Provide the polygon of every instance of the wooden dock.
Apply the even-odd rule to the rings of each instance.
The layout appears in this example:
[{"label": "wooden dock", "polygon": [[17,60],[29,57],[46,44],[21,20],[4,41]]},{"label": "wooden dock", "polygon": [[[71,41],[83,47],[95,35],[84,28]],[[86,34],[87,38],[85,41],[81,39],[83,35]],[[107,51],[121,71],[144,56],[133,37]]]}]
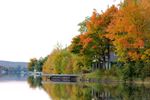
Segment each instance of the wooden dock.
[{"label": "wooden dock", "polygon": [[50,80],[50,81],[57,82],[76,82],[78,77],[80,76],[76,74],[42,74],[42,76],[43,76]]}]

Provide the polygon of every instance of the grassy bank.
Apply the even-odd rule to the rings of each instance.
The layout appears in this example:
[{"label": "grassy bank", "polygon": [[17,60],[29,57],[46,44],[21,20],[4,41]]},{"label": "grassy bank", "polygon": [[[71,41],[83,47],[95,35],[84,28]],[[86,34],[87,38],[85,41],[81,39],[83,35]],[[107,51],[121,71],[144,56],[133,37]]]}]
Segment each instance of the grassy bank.
[{"label": "grassy bank", "polygon": [[119,81],[123,78],[121,77],[123,76],[119,75],[119,71],[118,73],[114,72],[111,71],[113,70],[97,70],[95,71],[90,73],[82,74],[81,78],[84,80],[92,79],[97,80],[104,80],[115,81]]},{"label": "grassy bank", "polygon": [[150,84],[150,77],[148,77],[143,80],[139,78],[135,78],[132,80],[124,80],[122,74],[121,75],[121,70],[119,70],[116,72],[112,72],[112,70],[97,70],[95,71],[90,73],[82,74],[80,78],[81,80],[85,81],[89,82],[87,81],[92,82],[114,82],[129,83],[144,84]]}]

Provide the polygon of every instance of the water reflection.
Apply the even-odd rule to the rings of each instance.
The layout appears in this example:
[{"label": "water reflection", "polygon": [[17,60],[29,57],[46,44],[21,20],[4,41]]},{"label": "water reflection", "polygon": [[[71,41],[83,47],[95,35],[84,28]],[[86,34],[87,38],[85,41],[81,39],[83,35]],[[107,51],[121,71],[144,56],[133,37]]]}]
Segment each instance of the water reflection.
[{"label": "water reflection", "polygon": [[26,81],[28,76],[26,75],[28,74],[23,74],[17,73],[19,74],[0,74],[0,82],[1,82],[5,81],[3,82],[8,81],[6,82],[11,81]]},{"label": "water reflection", "polygon": [[[134,84],[127,84],[107,83],[83,83],[77,82],[69,83],[71,82],[63,83],[65,82],[60,83],[52,82],[49,81],[44,78],[31,76],[27,77],[27,75],[15,74],[8,75],[6,74],[2,74],[4,75],[0,75],[0,88],[3,92],[1,94],[5,95],[4,90],[7,90],[6,94],[7,93],[8,95],[8,91],[14,91],[13,97],[15,94],[17,98],[18,95],[16,94],[20,93],[20,95],[23,95],[29,93],[29,91],[32,92],[30,91],[34,92],[35,94],[39,92],[38,96],[39,94],[40,96],[43,92],[43,96],[41,96],[41,99],[48,96],[49,94],[49,99],[52,98],[52,100],[150,100],[150,85],[148,84],[142,85],[141,83],[140,85]],[[32,91],[33,90],[28,88],[28,87],[33,88],[34,91]],[[21,93],[22,89],[25,93]],[[28,84],[27,86],[26,81],[27,79]],[[10,94],[11,96],[12,92],[10,92],[9,96]],[[33,97],[37,97],[36,95]],[[7,100],[9,99],[4,99]],[[47,99],[42,99],[45,100]]]},{"label": "water reflection", "polygon": [[145,85],[127,84],[120,84],[112,83],[108,84],[102,83],[97,84],[95,83],[80,83],[68,84],[70,83],[65,84],[59,83],[61,84],[50,82],[41,82],[42,80],[42,78],[38,77],[35,78],[30,76],[28,79],[28,82],[32,88],[39,87],[41,88],[42,87],[45,91],[52,99],[53,100],[149,100],[150,98],[150,85]]},{"label": "water reflection", "polygon": [[41,84],[42,78],[40,77],[36,77],[36,78],[33,76],[29,76],[27,79],[27,81],[29,84],[31,88],[38,88],[36,87],[41,88],[42,86],[42,82]]},{"label": "water reflection", "polygon": [[[24,74],[0,74],[0,100],[51,100],[51,99],[48,95],[42,88],[40,90],[39,88],[33,89],[30,88],[28,83],[27,82],[27,78],[28,76]],[[38,81],[37,83],[42,83]],[[40,85],[36,85],[39,87],[40,87]]]}]

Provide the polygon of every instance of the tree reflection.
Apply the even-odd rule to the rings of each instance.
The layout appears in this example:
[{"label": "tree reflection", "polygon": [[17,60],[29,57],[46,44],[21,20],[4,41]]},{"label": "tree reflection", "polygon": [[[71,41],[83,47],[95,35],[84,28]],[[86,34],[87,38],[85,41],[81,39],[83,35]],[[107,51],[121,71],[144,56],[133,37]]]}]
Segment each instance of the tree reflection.
[{"label": "tree reflection", "polygon": [[37,87],[41,88],[42,86],[42,82],[41,84],[42,78],[40,77],[29,76],[27,80],[29,85],[30,85],[31,88],[37,88]]},{"label": "tree reflection", "polygon": [[150,98],[150,85],[146,85],[128,84],[108,83],[71,83],[66,83],[68,84],[62,83],[56,83],[58,84],[51,82],[41,83],[42,79],[41,77],[30,77],[32,76],[28,77],[28,82],[32,88],[40,87],[40,88],[42,87],[52,99],[53,100],[144,100],[142,99],[147,100]]},{"label": "tree reflection", "polygon": [[82,85],[65,84],[54,84],[50,83],[48,84],[43,84],[43,87],[44,89],[51,97],[52,98],[55,100],[61,100],[59,99],[70,100],[91,100],[91,97],[90,92],[91,94],[90,88],[86,87]]}]

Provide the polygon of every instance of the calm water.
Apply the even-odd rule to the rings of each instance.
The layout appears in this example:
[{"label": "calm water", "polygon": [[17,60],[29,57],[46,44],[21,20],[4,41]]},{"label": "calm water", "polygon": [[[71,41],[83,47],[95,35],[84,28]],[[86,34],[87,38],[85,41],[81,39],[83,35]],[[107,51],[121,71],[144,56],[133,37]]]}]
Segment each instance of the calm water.
[{"label": "calm water", "polygon": [[150,100],[150,85],[145,85],[125,84],[120,84],[112,83],[107,84],[101,83],[102,84],[90,83],[56,83],[44,81],[41,80],[45,80],[39,77],[29,77],[21,75],[0,75],[0,99],[3,100]]},{"label": "calm water", "polygon": [[27,76],[20,75],[16,74],[18,75],[10,74],[12,75],[0,75],[0,100],[51,100],[50,96],[41,88],[31,88],[27,81]]}]

